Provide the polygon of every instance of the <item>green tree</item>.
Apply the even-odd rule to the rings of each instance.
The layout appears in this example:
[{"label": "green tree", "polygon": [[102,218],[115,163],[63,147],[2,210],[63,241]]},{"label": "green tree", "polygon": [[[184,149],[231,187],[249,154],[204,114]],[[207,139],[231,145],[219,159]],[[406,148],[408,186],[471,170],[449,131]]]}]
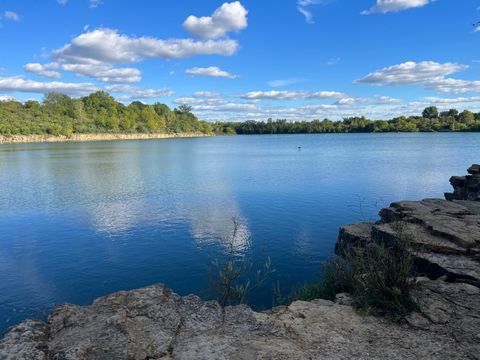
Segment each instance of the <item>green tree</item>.
[{"label": "green tree", "polygon": [[422,114],[422,115],[424,118],[433,119],[440,117],[439,116],[438,108],[434,106],[430,106],[430,107],[425,108]]}]

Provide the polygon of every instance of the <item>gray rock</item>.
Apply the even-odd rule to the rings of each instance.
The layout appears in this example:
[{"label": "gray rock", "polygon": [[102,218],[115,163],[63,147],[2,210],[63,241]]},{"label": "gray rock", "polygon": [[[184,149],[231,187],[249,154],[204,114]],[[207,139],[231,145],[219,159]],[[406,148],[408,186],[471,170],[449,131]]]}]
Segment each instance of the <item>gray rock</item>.
[{"label": "gray rock", "polygon": [[[194,296],[180,297],[160,284],[142,289],[118,293],[99,299],[90,306],[65,305],[53,311],[47,323],[27,321],[10,330],[0,344],[0,359],[66,359],[70,360],[91,359],[352,359],[468,359],[471,351],[447,332],[437,332],[412,326],[401,326],[380,318],[360,315],[350,307],[327,301],[295,302],[287,307],[279,307],[266,312],[255,312],[246,306],[228,307],[223,311],[216,302],[205,302]],[[429,313],[428,327],[449,319],[454,315],[449,313],[439,320]],[[466,344],[470,344],[470,332],[465,332],[460,335],[466,338]],[[476,327],[476,322],[471,322],[471,328]]]},{"label": "gray rock", "polygon": [[465,200],[480,201],[480,165],[476,164],[470,167],[467,171],[470,175],[464,176],[454,176],[449,180],[454,189],[454,193],[446,193],[444,197],[448,200]]}]

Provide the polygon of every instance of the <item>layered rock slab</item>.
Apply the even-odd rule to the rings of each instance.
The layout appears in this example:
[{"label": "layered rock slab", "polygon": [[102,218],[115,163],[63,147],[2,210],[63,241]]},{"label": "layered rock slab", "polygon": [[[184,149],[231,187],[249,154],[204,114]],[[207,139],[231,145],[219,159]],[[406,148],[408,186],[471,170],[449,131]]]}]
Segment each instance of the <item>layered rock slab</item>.
[{"label": "layered rock slab", "polygon": [[359,315],[350,307],[323,300],[308,302],[295,302],[287,307],[281,307],[265,312],[255,312],[246,306],[227,307],[224,312],[216,302],[205,302],[194,296],[180,297],[161,285],[125,292],[120,292],[97,300],[90,306],[64,305],[52,313],[47,323],[27,321],[10,330],[0,344],[0,359],[63,359],[67,360],[100,359],[352,359],[464,359],[471,358],[472,349],[465,347],[448,333],[432,331],[429,326],[435,323],[426,316],[411,320],[413,326],[401,326],[379,318]]}]

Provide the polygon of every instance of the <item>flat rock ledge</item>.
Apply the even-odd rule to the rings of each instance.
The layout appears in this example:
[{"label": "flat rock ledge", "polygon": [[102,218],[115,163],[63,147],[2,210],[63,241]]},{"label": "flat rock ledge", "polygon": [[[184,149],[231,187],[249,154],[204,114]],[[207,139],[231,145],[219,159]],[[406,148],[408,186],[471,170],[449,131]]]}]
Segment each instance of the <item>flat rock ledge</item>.
[{"label": "flat rock ledge", "polygon": [[[63,305],[52,312],[47,321],[27,320],[9,330],[0,342],[0,359],[65,360],[104,359],[346,359],[480,359],[480,202],[472,200],[454,200],[428,199],[416,202],[397,202],[380,212],[381,220],[375,223],[363,223],[346,226],[340,230],[337,250],[344,246],[365,246],[371,242],[390,242],[409,233],[413,239],[411,249],[422,277],[418,277],[419,286],[416,294],[421,311],[410,314],[405,325],[399,325],[382,318],[359,314],[350,307],[347,294],[338,294],[335,302],[320,300],[308,302],[296,301],[288,306],[275,308],[265,312],[256,312],[246,306],[235,306],[222,309],[216,301],[203,301],[195,296],[180,297],[161,284],[136,290],[119,292],[96,300],[89,306]],[[403,225],[401,229],[396,225],[400,220]]]}]

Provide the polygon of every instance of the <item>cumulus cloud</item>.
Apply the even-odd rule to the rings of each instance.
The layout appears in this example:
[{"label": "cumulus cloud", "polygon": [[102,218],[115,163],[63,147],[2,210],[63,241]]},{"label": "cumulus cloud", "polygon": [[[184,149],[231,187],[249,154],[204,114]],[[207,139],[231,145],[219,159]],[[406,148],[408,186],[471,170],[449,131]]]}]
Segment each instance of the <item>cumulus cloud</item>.
[{"label": "cumulus cloud", "polygon": [[107,64],[98,63],[78,64],[67,64],[60,64],[61,69],[65,71],[74,73],[78,75],[82,75],[91,77],[99,81],[111,83],[132,83],[141,81],[141,70],[134,68],[116,68],[112,67]]},{"label": "cumulus cloud", "polygon": [[113,83],[132,83],[141,81],[141,71],[135,68],[115,68],[108,64],[92,61],[85,63],[62,63],[54,62],[45,64],[35,63],[29,63],[24,66],[24,70],[43,76],[51,78],[61,78],[59,71],[71,72],[79,76],[85,76],[93,78],[99,81]]},{"label": "cumulus cloud", "polygon": [[162,97],[168,97],[173,95],[174,91],[170,89],[166,88],[161,88],[159,89],[140,87],[128,85],[111,85],[105,87],[105,91],[106,90],[113,93],[118,93],[122,94],[117,97],[118,101],[127,102],[137,100],[150,99],[154,99]]},{"label": "cumulus cloud", "polygon": [[407,62],[381,69],[369,74],[363,78],[356,81],[356,83],[374,85],[388,85],[392,86],[401,85],[421,85],[428,89],[444,93],[463,93],[480,91],[480,81],[470,80],[462,80],[446,77],[450,75],[469,68],[468,66],[456,63],[439,63],[431,61],[426,61],[422,62]]},{"label": "cumulus cloud", "polygon": [[235,75],[214,66],[210,67],[196,67],[188,69],[184,72],[188,75],[193,76],[205,76],[210,77],[225,78],[234,79],[238,77],[238,75]]},{"label": "cumulus cloud", "polygon": [[117,30],[106,28],[101,28],[86,32],[76,37],[68,44],[59,49],[54,51],[52,55],[55,59],[67,62],[80,63],[87,61],[96,61],[114,64],[129,63],[134,63],[148,58],[177,59],[200,55],[216,55],[231,56],[238,50],[238,43],[233,39],[197,41],[190,39],[174,39],[164,40],[151,37],[133,37],[119,34]]},{"label": "cumulus cloud", "polygon": [[192,15],[187,18],[183,24],[184,28],[195,37],[201,39],[216,39],[227,35],[229,32],[242,30],[246,28],[248,24],[247,17],[248,12],[245,8],[239,1],[228,3],[224,3],[221,7],[217,8],[211,16],[199,17]]},{"label": "cumulus cloud", "polygon": [[451,105],[456,104],[454,105],[461,104],[474,103],[479,102],[480,104],[480,96],[475,96],[473,97],[465,97],[449,98],[427,97],[426,100],[434,104],[444,104]]},{"label": "cumulus cloud", "polygon": [[473,111],[480,111],[480,99],[470,98],[445,99],[439,98],[437,99],[426,99],[423,101],[392,103],[382,104],[376,103],[374,99],[365,102],[357,103],[346,101],[342,104],[337,103],[331,104],[314,104],[295,106],[262,106],[258,103],[250,104],[238,103],[234,103],[215,105],[193,105],[194,111],[198,116],[211,121],[240,121],[251,120],[264,121],[269,118],[278,119],[287,119],[288,121],[322,119],[327,118],[333,120],[339,120],[344,118],[362,115],[372,119],[386,119],[401,116],[419,115],[425,107],[435,105],[442,111],[450,109],[454,103],[458,109],[468,108]]},{"label": "cumulus cloud", "polygon": [[6,19],[19,22],[21,18],[20,17],[18,14],[12,11],[6,11],[3,13],[3,17]]},{"label": "cumulus cloud", "polygon": [[347,97],[349,97],[345,94],[340,92],[330,91],[318,91],[320,92],[315,92],[308,95],[307,98],[312,99],[335,99],[335,98],[339,99]]},{"label": "cumulus cloud", "polygon": [[175,99],[174,103],[182,105],[207,104],[220,104],[225,103],[225,100],[220,98],[213,98],[209,97],[205,98],[193,97],[183,97],[181,98]]},{"label": "cumulus cloud", "polygon": [[402,101],[399,99],[387,96],[376,96],[375,98],[375,102],[378,104],[394,104],[399,103]]},{"label": "cumulus cloud", "polygon": [[50,78],[61,78],[61,74],[57,71],[58,67],[51,64],[29,63],[25,65],[24,66],[24,70],[28,72],[34,73],[38,75]]},{"label": "cumulus cloud", "polygon": [[357,102],[357,98],[350,97],[346,97],[338,100],[335,104],[338,105],[351,105],[356,103]]},{"label": "cumulus cloud", "polygon": [[294,100],[298,99],[303,98],[308,94],[302,91],[255,91],[253,92],[249,92],[243,95],[242,94],[242,98],[250,100]]},{"label": "cumulus cloud", "polygon": [[[218,55],[231,56],[237,51],[238,43],[234,40],[229,39],[198,41],[191,39],[174,39],[164,40],[151,37],[135,37],[119,34],[117,30],[104,28],[87,31],[72,39],[71,42],[52,52],[51,56],[53,61],[45,64],[33,63],[24,65],[25,70],[43,76],[54,78],[60,78],[60,72],[70,72],[80,76],[87,76],[102,82],[117,83],[132,83],[141,81],[141,71],[135,68],[125,67],[115,67],[119,64],[136,63],[149,58],[176,59],[199,55]],[[236,76],[213,67],[208,69],[212,76],[233,78]]]},{"label": "cumulus cloud", "polygon": [[230,102],[232,103],[228,103],[217,105],[199,105],[193,106],[194,110],[201,111],[226,112],[245,112],[258,110],[255,104],[245,103],[236,103]]},{"label": "cumulus cloud", "polygon": [[14,77],[6,77],[0,78],[0,91],[11,92],[41,93],[45,93],[53,91],[74,95],[84,95],[100,90],[97,86],[91,83],[70,83],[54,81],[55,82],[41,82],[35,81],[18,76]]},{"label": "cumulus cloud", "polygon": [[361,12],[365,15],[376,13],[380,13],[397,12],[408,9],[413,8],[417,8],[422,7],[434,1],[435,0],[377,0],[376,5],[368,10]]},{"label": "cumulus cloud", "polygon": [[347,98],[347,95],[339,92],[329,91],[320,91],[311,93],[304,91],[255,91],[253,92],[249,92],[241,96],[242,98],[250,100],[286,100],[309,99],[336,99]]},{"label": "cumulus cloud", "polygon": [[193,94],[194,97],[201,98],[215,98],[220,96],[220,94],[215,92],[205,91],[198,91]]}]

